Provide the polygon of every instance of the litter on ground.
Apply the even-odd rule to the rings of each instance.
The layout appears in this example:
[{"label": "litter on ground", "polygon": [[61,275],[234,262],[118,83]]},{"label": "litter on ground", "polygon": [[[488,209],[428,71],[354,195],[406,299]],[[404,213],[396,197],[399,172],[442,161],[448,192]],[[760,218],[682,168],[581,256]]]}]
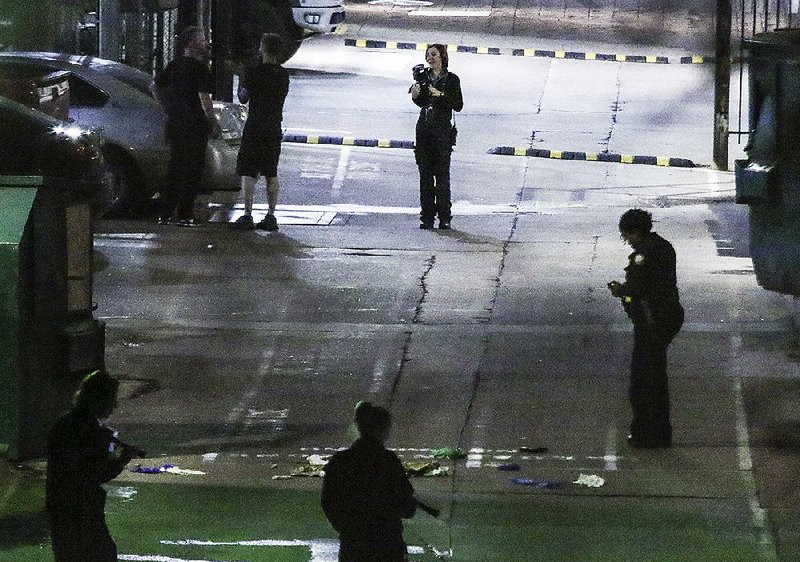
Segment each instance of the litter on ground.
[{"label": "litter on ground", "polygon": [[151,474],[166,473],[178,475],[204,475],[207,473],[197,470],[183,469],[171,464],[166,464],[156,467],[149,467],[138,465],[131,470],[131,472],[147,474]]},{"label": "litter on ground", "polygon": [[572,483],[589,487],[599,488],[605,484],[605,480],[601,477],[596,475],[592,475],[580,474],[577,480]]},{"label": "litter on ground", "polygon": [[558,482],[535,478],[515,478],[510,481],[516,485],[527,486],[531,486],[540,488],[545,489],[558,489],[562,487],[561,483]]},{"label": "litter on ground", "polygon": [[445,476],[449,474],[449,471],[447,467],[443,467],[437,462],[413,461],[405,461],[403,465],[407,475],[410,476],[421,476],[426,477]]},{"label": "litter on ground", "polygon": [[435,449],[430,452],[434,458],[447,459],[455,460],[458,459],[462,459],[467,457],[467,453],[460,448],[444,447],[445,448]]}]

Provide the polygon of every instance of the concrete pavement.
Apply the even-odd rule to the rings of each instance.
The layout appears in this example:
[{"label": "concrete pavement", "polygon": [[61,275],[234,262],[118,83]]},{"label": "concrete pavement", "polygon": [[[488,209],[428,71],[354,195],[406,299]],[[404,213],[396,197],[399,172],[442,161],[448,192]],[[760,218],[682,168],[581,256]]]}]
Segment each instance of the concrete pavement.
[{"label": "concrete pavement", "polygon": [[[272,480],[305,464],[307,456],[348,445],[351,405],[365,397],[390,405],[396,421],[390,444],[406,460],[429,460],[433,448],[456,445],[471,453],[468,459],[442,462],[450,471],[447,477],[414,479],[420,496],[444,509],[441,521],[420,514],[406,527],[413,560],[435,560],[435,552],[452,552],[455,560],[799,560],[796,427],[799,387],[790,346],[790,322],[782,297],[757,288],[748,258],[723,249],[739,245],[731,205],[642,197],[664,189],[658,185],[591,205],[565,201],[457,211],[452,232],[419,232],[414,211],[350,212],[331,206],[332,220],[321,226],[283,224],[278,235],[232,232],[219,222],[191,230],[128,221],[101,223],[96,239],[96,297],[108,328],[107,361],[113,373],[125,380],[126,396],[110,423],[152,453],[145,465],[171,463],[205,475],[124,474],[112,487],[108,518],[125,560],[334,560],[335,537],[318,508],[319,479]],[[676,448],[664,452],[632,451],[624,443],[628,413],[625,392],[631,333],[626,317],[604,289],[608,279],[621,276],[627,253],[616,232],[617,215],[631,204],[648,205],[657,220],[656,229],[675,243],[687,323],[671,350],[671,382]],[[3,470],[0,554],[7,561],[49,560],[47,532],[41,513],[41,464]],[[560,483],[559,490],[512,484],[514,476]],[[582,473],[603,476],[605,486],[591,489],[573,483]],[[519,463],[518,473],[500,472],[498,464]],[[526,453],[520,447],[546,447],[545,453]]]}]

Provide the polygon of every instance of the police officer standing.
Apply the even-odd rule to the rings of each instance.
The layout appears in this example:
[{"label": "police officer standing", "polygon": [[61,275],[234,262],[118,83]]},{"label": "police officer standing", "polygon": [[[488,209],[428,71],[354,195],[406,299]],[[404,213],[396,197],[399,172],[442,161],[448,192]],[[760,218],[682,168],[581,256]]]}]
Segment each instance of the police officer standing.
[{"label": "police officer standing", "polygon": [[106,493],[102,485],[119,475],[128,463],[138,453],[126,447],[112,452],[113,431],[101,425],[99,420],[107,418],[117,405],[118,382],[102,370],[93,372],[84,378],[75,397],[74,408],[58,419],[48,435],[48,457],[46,487],[46,506],[49,517],[55,562],[117,562],[117,549],[105,523],[105,509]]},{"label": "police officer standing", "polygon": [[403,527],[402,519],[412,517],[417,506],[413,488],[398,457],[384,447],[391,425],[391,416],[386,409],[362,401],[356,406],[355,420],[360,436],[349,449],[335,453],[326,466],[321,498],[321,504],[325,515],[340,537],[339,562],[407,562],[407,549],[402,536]]},{"label": "police officer standing", "polygon": [[631,365],[629,396],[632,412],[632,418],[628,440],[630,445],[636,448],[669,448],[672,444],[672,429],[670,421],[670,404],[667,373],[667,347],[683,325],[684,311],[679,301],[676,279],[676,254],[671,244],[652,230],[652,215],[642,209],[630,209],[621,216],[619,223],[621,238],[633,248],[625,273],[625,282],[612,281],[607,285],[613,296],[621,299],[624,309],[634,325],[634,343]]},{"label": "police officer standing", "polygon": [[420,229],[431,230],[438,214],[439,229],[450,230],[452,217],[451,206],[450,167],[452,147],[455,143],[455,126],[451,121],[454,112],[460,112],[463,108],[463,99],[459,76],[448,70],[449,58],[446,45],[441,44],[430,44],[426,50],[425,59],[430,67],[414,73],[415,82],[409,90],[413,101],[421,110],[416,126],[415,141],[415,157],[420,176]]}]

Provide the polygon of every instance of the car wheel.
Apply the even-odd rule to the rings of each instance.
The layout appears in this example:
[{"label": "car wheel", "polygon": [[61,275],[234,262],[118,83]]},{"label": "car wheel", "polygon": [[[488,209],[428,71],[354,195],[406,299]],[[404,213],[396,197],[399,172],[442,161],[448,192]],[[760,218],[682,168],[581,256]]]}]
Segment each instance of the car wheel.
[{"label": "car wheel", "polygon": [[136,188],[136,172],[134,164],[116,151],[105,154],[107,172],[109,176],[107,193],[108,209],[104,215],[110,218],[118,217],[141,212],[141,199]]}]

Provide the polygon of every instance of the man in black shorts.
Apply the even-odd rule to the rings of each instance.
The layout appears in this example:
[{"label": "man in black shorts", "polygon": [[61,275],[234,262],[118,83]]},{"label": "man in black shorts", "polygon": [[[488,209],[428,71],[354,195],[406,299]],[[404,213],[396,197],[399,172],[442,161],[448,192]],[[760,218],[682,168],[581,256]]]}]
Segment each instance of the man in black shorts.
[{"label": "man in black shorts", "polygon": [[195,200],[200,191],[209,135],[215,138],[220,135],[221,129],[214,113],[211,95],[213,88],[213,79],[204,60],[209,51],[209,44],[202,29],[194,25],[184,29],[179,35],[178,44],[182,56],[175,58],[156,77],[151,87],[153,94],[163,105],[167,113],[166,136],[170,146],[170,157],[168,174],[160,202],[159,222],[164,223],[175,221],[180,226],[194,226],[193,209]]},{"label": "man in black shorts", "polygon": [[[277,220],[274,215],[279,189],[277,170],[282,138],[281,123],[284,103],[289,87],[289,74],[280,64],[284,56],[284,46],[281,37],[275,34],[265,34],[261,40],[259,50],[262,59],[260,63],[248,68],[242,77],[237,95],[241,103],[249,103],[248,119],[245,125],[237,163],[237,173],[242,176],[241,183],[244,194],[245,213],[232,225],[237,229],[250,230],[257,228],[270,231],[278,230]],[[257,225],[253,223],[252,213],[255,185],[260,175],[266,177],[266,185],[268,209],[267,215]]]}]

